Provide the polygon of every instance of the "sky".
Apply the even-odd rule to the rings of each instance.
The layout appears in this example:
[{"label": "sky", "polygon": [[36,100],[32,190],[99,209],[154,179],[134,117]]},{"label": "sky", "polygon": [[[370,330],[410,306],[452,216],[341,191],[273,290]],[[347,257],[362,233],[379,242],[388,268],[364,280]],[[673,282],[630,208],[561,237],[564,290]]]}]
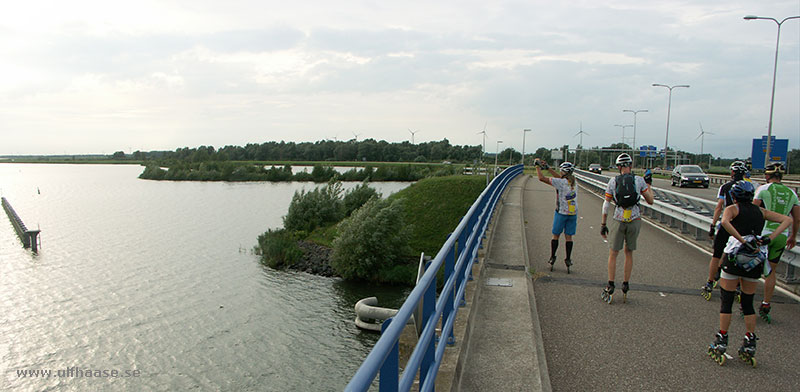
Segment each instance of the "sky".
[{"label": "sky", "polygon": [[[636,145],[665,146],[669,90],[651,84],[690,85],[672,90],[668,140],[670,148],[731,158],[749,156],[752,140],[767,134],[778,24],[768,20],[743,21],[745,14],[781,19],[800,14],[800,1],[699,0],[461,1],[306,1],[234,0],[44,1],[32,0],[6,3],[0,19],[0,155],[105,153],[177,149],[181,147],[240,145],[273,141],[363,140],[410,141],[415,130],[414,142],[447,140],[456,145],[482,145],[485,128],[487,153],[510,147],[522,151],[525,128],[526,151],[565,145],[604,146],[623,141],[633,145],[634,127],[634,115],[622,110],[647,110],[636,115]],[[789,148],[800,148],[800,19],[787,20],[781,27],[772,135],[789,141]]]}]

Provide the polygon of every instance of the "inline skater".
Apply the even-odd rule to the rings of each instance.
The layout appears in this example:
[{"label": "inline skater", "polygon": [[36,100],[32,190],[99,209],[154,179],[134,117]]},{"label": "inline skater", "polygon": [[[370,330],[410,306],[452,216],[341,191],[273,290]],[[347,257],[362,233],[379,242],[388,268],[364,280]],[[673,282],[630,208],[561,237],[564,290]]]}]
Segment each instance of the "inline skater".
[{"label": "inline skater", "polygon": [[[644,177],[632,175],[632,159],[628,154],[622,153],[617,157],[616,162],[620,175],[609,180],[605,193],[605,200],[602,208],[601,235],[605,240],[610,232],[611,236],[609,243],[610,247],[608,261],[608,283],[600,297],[609,304],[612,302],[615,285],[616,258],[624,246],[625,262],[624,266],[623,295],[623,302],[626,302],[633,262],[633,252],[637,247],[637,240],[641,226],[641,213],[638,203],[641,195],[646,202],[652,205],[654,200],[651,188],[652,176],[648,169]],[[612,216],[611,229],[606,225],[610,205],[613,200],[616,205]]]},{"label": "inline skater", "polygon": [[709,237],[713,242],[713,253],[709,265],[709,271],[707,283],[701,288],[701,294],[707,301],[711,299],[713,288],[716,287],[719,276],[719,261],[722,255],[729,236],[727,232],[716,224],[719,220],[725,207],[734,204],[730,191],[734,184],[743,179],[747,170],[743,161],[734,161],[730,166],[731,176],[731,180],[720,186],[717,196],[717,203],[715,208],[709,233]]},{"label": "inline skater", "polygon": [[[539,181],[552,186],[556,189],[556,206],[552,225],[551,256],[548,262],[551,266],[551,272],[556,261],[556,253],[559,243],[560,236],[563,232],[565,239],[565,247],[566,251],[565,264],[567,268],[567,272],[570,273],[570,267],[573,263],[571,258],[571,254],[573,247],[573,237],[576,233],[577,219],[577,191],[574,175],[574,165],[569,162],[563,162],[559,167],[559,173],[557,173],[547,165],[544,161],[536,159],[534,163]],[[545,177],[541,170],[544,169],[549,171],[552,177],[551,178]]]},{"label": "inline skater", "polygon": [[[759,186],[756,190],[753,204],[774,212],[792,217],[791,230],[782,231],[768,246],[768,257],[772,273],[765,276],[764,297],[759,309],[759,314],[766,322],[771,323],[771,317],[770,313],[771,307],[770,302],[773,295],[776,282],[775,270],[785,249],[792,249],[796,244],[796,238],[800,221],[800,203],[796,194],[793,190],[781,183],[785,168],[781,162],[769,163],[765,170],[766,184]],[[761,235],[769,235],[777,228],[778,224],[774,222],[767,222],[764,227]]]},{"label": "inline skater", "polygon": [[[766,246],[791,224],[790,217],[755,206],[752,202],[755,190],[750,182],[743,180],[736,183],[730,191],[735,203],[725,208],[722,219],[722,226],[730,235],[723,257],[720,283],[721,303],[719,315],[719,330],[715,336],[715,341],[708,346],[708,354],[721,365],[725,362],[728,339],[727,333],[731,320],[731,310],[737,284],[741,286],[741,303],[744,315],[746,333],[739,351],[740,358],[755,367],[756,336],[755,331],[756,319],[753,304],[753,298],[758,279],[768,264],[763,262],[767,259]],[[768,236],[759,236],[766,220],[778,223],[776,229]]]}]

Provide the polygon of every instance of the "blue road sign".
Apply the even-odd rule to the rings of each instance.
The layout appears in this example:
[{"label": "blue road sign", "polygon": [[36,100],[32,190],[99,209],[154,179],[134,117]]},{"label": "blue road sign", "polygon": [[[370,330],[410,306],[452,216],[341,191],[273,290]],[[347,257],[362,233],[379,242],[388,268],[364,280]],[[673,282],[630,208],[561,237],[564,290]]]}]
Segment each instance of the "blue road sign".
[{"label": "blue road sign", "polygon": [[[753,139],[751,155],[752,165],[752,169],[764,169],[764,164],[767,146],[767,136],[763,136],[759,139]],[[770,142],[770,162],[781,162],[786,164],[787,160],[788,144],[788,139],[777,139],[772,135]]]}]

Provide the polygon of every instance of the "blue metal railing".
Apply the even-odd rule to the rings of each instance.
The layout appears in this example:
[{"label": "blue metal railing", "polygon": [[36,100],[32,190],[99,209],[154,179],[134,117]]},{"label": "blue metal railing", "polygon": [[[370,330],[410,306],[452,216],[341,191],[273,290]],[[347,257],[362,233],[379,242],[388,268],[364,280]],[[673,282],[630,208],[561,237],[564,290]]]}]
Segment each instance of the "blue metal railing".
[{"label": "blue metal railing", "polygon": [[[481,242],[498,200],[511,180],[523,172],[523,165],[516,165],[508,168],[495,177],[474,203],[432,261],[428,263],[422,276],[394,317],[384,322],[381,336],[345,389],[347,391],[366,391],[379,373],[379,391],[409,391],[417,374],[419,375],[419,391],[433,391],[437,373],[444,354],[445,344],[437,344],[442,336],[447,345],[455,344],[453,325],[458,308],[466,303],[464,299],[467,280],[471,280],[472,264],[476,261]],[[405,326],[418,306],[422,306],[422,331],[401,375],[399,369],[399,338]],[[436,272],[444,265],[444,284],[437,299],[436,286]],[[436,325],[442,324],[441,336],[436,335]]]}]

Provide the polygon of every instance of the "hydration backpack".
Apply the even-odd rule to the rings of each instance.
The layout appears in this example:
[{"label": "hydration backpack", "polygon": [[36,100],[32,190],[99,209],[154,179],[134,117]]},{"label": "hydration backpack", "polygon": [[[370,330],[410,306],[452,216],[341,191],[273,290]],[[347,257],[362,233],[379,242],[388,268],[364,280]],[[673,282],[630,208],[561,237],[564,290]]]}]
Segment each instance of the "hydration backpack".
[{"label": "hydration backpack", "polygon": [[630,208],[638,203],[640,195],[636,188],[635,177],[633,174],[628,173],[617,176],[615,180],[615,201],[618,206],[625,208]]}]

